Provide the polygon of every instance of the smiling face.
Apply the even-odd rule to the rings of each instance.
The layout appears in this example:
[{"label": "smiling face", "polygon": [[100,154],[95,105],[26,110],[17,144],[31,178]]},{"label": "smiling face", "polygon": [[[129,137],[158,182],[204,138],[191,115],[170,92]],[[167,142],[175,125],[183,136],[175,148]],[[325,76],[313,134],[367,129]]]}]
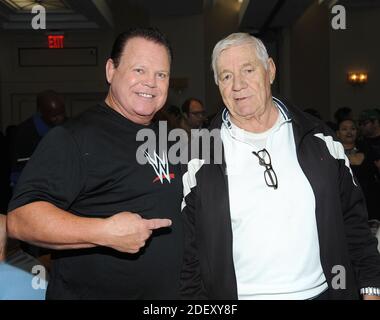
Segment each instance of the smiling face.
[{"label": "smiling face", "polygon": [[229,110],[231,115],[238,120],[248,120],[252,118],[256,118],[268,113],[272,106],[271,84],[275,76],[275,66],[272,59],[268,59],[268,66],[266,70],[262,62],[257,57],[255,47],[251,44],[243,44],[230,47],[222,51],[216,63],[219,89],[225,104]]},{"label": "smiling face", "polygon": [[127,41],[120,59],[119,65],[116,68],[112,59],[107,60],[106,71],[107,79],[110,84],[110,89],[106,101],[109,106],[130,120],[136,123],[146,125],[150,123],[155,113],[161,109],[165,103],[167,98],[169,84],[170,66],[170,61],[167,49],[162,45],[140,37],[136,37]]}]

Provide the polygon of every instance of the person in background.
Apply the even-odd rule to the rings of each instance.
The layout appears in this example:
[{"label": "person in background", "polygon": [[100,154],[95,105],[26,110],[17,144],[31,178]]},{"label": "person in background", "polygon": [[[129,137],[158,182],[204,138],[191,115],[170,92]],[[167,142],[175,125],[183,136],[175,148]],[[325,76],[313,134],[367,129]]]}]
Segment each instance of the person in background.
[{"label": "person in background", "polygon": [[183,120],[180,126],[190,134],[191,129],[201,129],[204,125],[206,120],[206,113],[203,104],[199,99],[193,98],[189,98],[182,104],[181,111],[182,109]]},{"label": "person in background", "polygon": [[37,96],[37,112],[32,116],[17,126],[12,143],[11,150],[11,185],[14,187],[17,183],[20,174],[41,140],[51,128],[61,124],[65,121],[66,117],[64,100],[62,96],[51,90],[41,92]]},{"label": "person in background", "polygon": [[338,124],[344,120],[351,119],[353,119],[352,109],[348,107],[341,107],[336,110],[334,114],[334,119],[336,123],[337,124]]},{"label": "person in background", "polygon": [[376,161],[380,159],[380,114],[378,110],[374,109],[369,109],[361,112],[359,116],[359,120],[358,122],[361,133],[363,137],[363,142],[362,140],[363,147],[369,155],[372,161]]},{"label": "person in background", "polygon": [[168,118],[168,123],[169,127],[174,128],[178,128],[179,126],[179,122],[181,118],[181,111],[179,107],[175,105],[171,105],[167,107],[165,111],[169,119]]},{"label": "person in background", "polygon": [[362,189],[366,199],[366,203],[368,212],[369,220],[375,219],[378,215],[378,211],[380,206],[379,197],[380,191],[374,180],[377,174],[377,169],[373,162],[371,162],[357,143],[358,130],[354,121],[350,119],[342,120],[338,125],[337,136],[343,145],[345,153],[350,163],[351,168],[359,183]]},{"label": "person in background", "polygon": [[167,123],[168,130],[179,128],[181,124],[182,117],[180,109],[177,106],[173,105],[169,105],[158,111],[155,115],[153,120],[156,121],[166,121]]},{"label": "person in background", "polygon": [[[48,132],[52,128],[63,123],[66,118],[64,99],[60,94],[52,90],[46,90],[38,94],[36,100],[37,108],[37,112],[26,120],[17,126],[10,145],[11,161],[10,184],[13,189],[16,185],[21,174],[25,166],[36,149],[41,140]],[[27,253],[37,258],[44,256],[42,259],[48,261],[49,250],[46,250],[37,246],[22,242],[21,245],[22,249]]]},{"label": "person in background", "polygon": [[362,111],[359,116],[359,128],[362,135],[362,138],[359,144],[364,153],[369,164],[368,174],[370,174],[368,180],[368,191],[367,204],[369,212],[369,219],[375,219],[380,221],[380,196],[379,198],[380,190],[380,113],[375,109],[368,109]]},{"label": "person in background", "polygon": [[339,121],[338,125],[337,136],[340,140],[344,148],[345,153],[349,160],[351,166],[360,166],[363,162],[365,158],[365,154],[359,150],[357,144],[358,130],[354,120],[350,119]]}]

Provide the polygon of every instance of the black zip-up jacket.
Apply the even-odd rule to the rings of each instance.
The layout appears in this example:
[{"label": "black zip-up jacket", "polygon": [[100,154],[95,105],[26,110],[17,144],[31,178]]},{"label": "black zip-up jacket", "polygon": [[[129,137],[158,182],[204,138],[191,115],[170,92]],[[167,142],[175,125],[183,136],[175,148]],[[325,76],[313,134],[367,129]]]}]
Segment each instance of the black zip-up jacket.
[{"label": "black zip-up jacket", "polygon": [[[292,122],[297,155],[300,166],[310,183],[316,199],[316,217],[322,268],[328,284],[330,299],[358,299],[360,287],[380,287],[380,256],[377,250],[377,240],[371,233],[367,223],[367,211],[361,189],[353,182],[353,178],[344,158],[334,155],[334,147],[339,146],[334,133],[322,122],[315,118],[277,100],[282,105]],[[181,279],[181,290],[183,299],[238,299],[237,286],[233,261],[231,224],[228,189],[228,177],[226,173],[226,165],[223,157],[223,164],[213,164],[213,158],[208,165],[200,159],[192,159],[184,169],[184,197],[182,214],[185,228],[185,253]],[[209,130],[221,128],[222,122],[222,112],[216,116]],[[338,275],[337,270],[342,270],[344,266],[345,276],[342,284],[342,272],[339,273],[339,289],[335,289]],[[210,153],[212,158],[214,145],[212,143]],[[219,134],[215,139],[222,139]],[[246,201],[254,201],[253,198]]]}]

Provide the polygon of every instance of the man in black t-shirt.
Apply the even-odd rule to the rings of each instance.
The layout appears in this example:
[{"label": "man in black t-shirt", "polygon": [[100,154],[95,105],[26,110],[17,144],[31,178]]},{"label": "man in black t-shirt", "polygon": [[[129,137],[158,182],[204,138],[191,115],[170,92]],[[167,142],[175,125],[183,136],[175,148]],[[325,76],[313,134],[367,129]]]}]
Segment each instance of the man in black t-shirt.
[{"label": "man in black t-shirt", "polygon": [[166,172],[158,174],[153,161],[142,164],[137,163],[136,154],[140,144],[136,141],[137,131],[148,128],[158,135],[158,126],[151,121],[156,112],[162,108],[167,98],[171,58],[171,49],[165,37],[157,29],[133,29],[120,35],[116,40],[109,60],[106,65],[106,74],[110,87],[105,103],[99,104],[63,126],[51,130],[41,142],[22,173],[9,207],[8,229],[10,236],[55,250],[50,275],[47,298],[52,299],[177,299],[179,291],[179,276],[182,259],[182,230],[180,220],[181,190],[181,178],[178,168],[167,161],[167,150],[162,155],[155,152],[149,154],[150,158],[165,162]]}]

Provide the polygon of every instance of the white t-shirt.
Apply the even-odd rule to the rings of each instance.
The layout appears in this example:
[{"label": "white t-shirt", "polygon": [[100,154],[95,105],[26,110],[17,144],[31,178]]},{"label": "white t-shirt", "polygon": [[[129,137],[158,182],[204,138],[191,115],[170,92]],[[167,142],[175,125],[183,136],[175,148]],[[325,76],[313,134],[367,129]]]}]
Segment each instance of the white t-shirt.
[{"label": "white t-shirt", "polygon": [[[224,122],[221,132],[227,166],[230,207],[233,237],[233,255],[239,299],[308,299],[316,296],[327,289],[327,285],[320,261],[319,246],[315,212],[315,199],[313,191],[297,160],[292,124],[280,111],[279,118],[275,125],[268,131],[260,134],[249,133],[230,123],[228,127]],[[269,152],[274,170],[278,180],[278,189],[268,187],[264,178],[265,167],[259,165],[259,160],[252,152],[265,148]]]}]

